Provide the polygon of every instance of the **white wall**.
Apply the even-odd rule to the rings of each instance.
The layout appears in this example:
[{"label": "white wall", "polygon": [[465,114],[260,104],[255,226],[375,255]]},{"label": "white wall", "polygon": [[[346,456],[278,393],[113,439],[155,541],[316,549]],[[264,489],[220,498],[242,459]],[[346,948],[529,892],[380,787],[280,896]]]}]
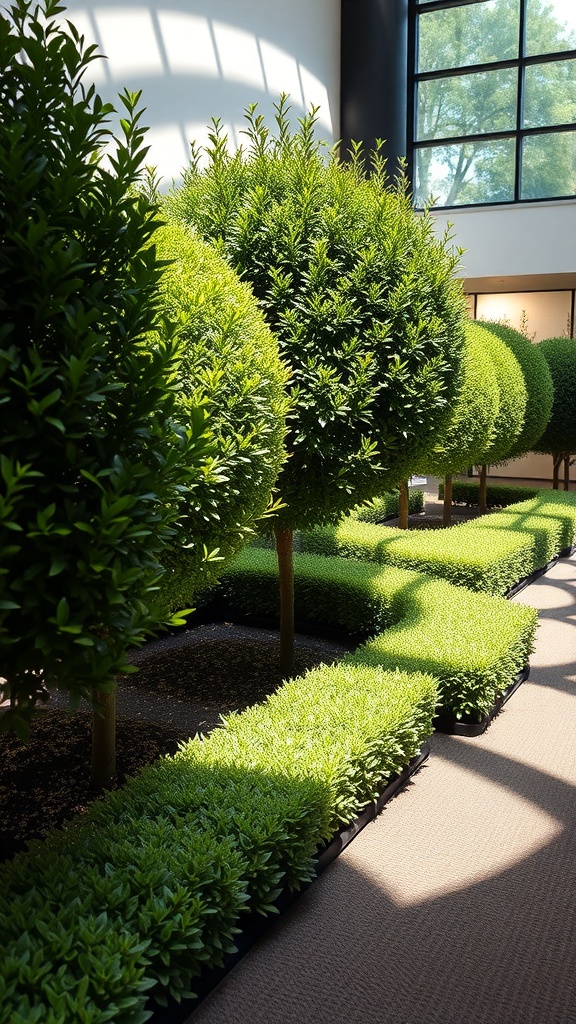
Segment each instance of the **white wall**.
[{"label": "white wall", "polygon": [[455,244],[467,249],[462,259],[463,277],[475,278],[572,273],[576,271],[576,251],[573,243],[576,232],[576,199],[554,203],[543,203],[510,207],[474,208],[433,212],[437,230],[440,234],[450,222]]},{"label": "white wall", "polygon": [[108,59],[94,64],[93,77],[103,98],[114,102],[124,87],[143,90],[142,102],[147,108],[144,122],[152,127],[147,138],[151,148],[148,161],[168,183],[179,175],[188,158],[190,140],[206,141],[206,125],[213,116],[220,117],[235,145],[240,141],[244,107],[257,101],[268,123],[273,119],[273,104],[282,92],[290,93],[293,117],[299,117],[312,103],[320,106],[319,135],[332,143],[339,133],[339,61],[340,45],[339,0],[147,0],[107,0],[68,0],[66,16],[76,24],[88,42],[96,42]]}]

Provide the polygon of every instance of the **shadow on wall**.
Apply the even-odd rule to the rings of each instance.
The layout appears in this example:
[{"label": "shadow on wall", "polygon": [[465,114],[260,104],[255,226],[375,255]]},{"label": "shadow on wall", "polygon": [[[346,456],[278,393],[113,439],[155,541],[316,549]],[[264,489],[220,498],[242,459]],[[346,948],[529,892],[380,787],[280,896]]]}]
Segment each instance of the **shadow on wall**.
[{"label": "shadow on wall", "polygon": [[273,105],[283,91],[289,94],[294,118],[299,117],[311,104],[319,105],[319,132],[332,142],[338,120],[337,108],[339,51],[338,4],[333,0],[294,0],[289,4],[263,4],[257,0],[159,0],[146,3],[130,0],[117,4],[86,0],[68,0],[65,16],[73,21],[88,43],[95,42],[107,59],[93,63],[93,78],[102,97],[117,106],[117,93],[124,88],[143,90],[150,159],[167,186],[188,161],[190,139],[202,144],[207,140],[207,126],[212,116],[219,116],[235,146],[242,141],[243,108],[256,101],[267,122],[274,116]]}]

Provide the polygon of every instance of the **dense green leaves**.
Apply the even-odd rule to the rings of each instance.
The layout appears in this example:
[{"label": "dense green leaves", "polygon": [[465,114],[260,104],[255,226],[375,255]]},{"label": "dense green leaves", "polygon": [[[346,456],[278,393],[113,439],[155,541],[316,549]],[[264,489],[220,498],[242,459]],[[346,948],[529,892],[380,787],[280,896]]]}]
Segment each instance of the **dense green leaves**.
[{"label": "dense green leaves", "polygon": [[26,731],[26,719],[46,688],[57,683],[77,696],[112,687],[113,676],[124,667],[126,649],[142,639],[151,622],[148,606],[160,573],[160,558],[184,500],[206,461],[205,412],[199,407],[184,428],[173,424],[178,343],[162,323],[157,293],[161,269],[151,239],[159,221],[155,205],[134,190],[146,153],[138,94],[123,93],[122,137],[116,139],[107,125],[111,110],[81,78],[95,54],[60,17],[63,9],[52,0],[36,5],[17,0],[0,14],[0,239],[0,553],[0,656],[12,707],[2,716],[2,727]]},{"label": "dense green leaves", "polygon": [[[164,314],[176,325],[181,348],[175,416],[184,427],[188,426],[190,415],[202,404],[208,409],[211,435],[218,461],[207,465],[180,522],[171,552],[164,560],[167,570],[161,585],[161,600],[172,608],[188,607],[198,586],[213,578],[244,543],[256,519],[266,511],[277,476],[285,457],[284,446],[287,404],[286,384],[288,375],[279,358],[278,347],[247,285],[240,282],[223,258],[197,236],[177,224],[161,228],[154,237],[158,256],[171,262],[165,269],[160,282]],[[205,552],[217,554],[206,561]]]},{"label": "dense green leaves", "polygon": [[506,460],[516,448],[524,423],[527,400],[527,390],[523,374],[515,354],[498,336],[478,322],[469,321],[467,325],[467,333],[469,337],[474,337],[483,347],[491,361],[499,391],[499,399],[498,408],[489,445],[482,453],[481,464],[495,464]]},{"label": "dense green leaves", "polygon": [[536,451],[558,455],[572,455],[576,450],[576,344],[573,339],[562,337],[543,340],[536,346],[546,360],[552,379],[554,390],[554,397],[551,415],[548,424],[535,446]]},{"label": "dense green leaves", "polygon": [[[507,345],[518,361],[524,380],[527,396],[523,425],[519,435],[507,456],[511,460],[537,448],[537,443],[548,423],[552,411],[554,391],[551,375],[543,351],[538,345],[534,345],[526,336],[508,326],[496,323],[482,321],[482,327],[487,329]],[[467,464],[478,463],[482,460],[474,459]]]},{"label": "dense green leaves", "polygon": [[330,521],[357,503],[408,477],[415,460],[428,446],[447,414],[458,374],[464,307],[460,287],[453,279],[459,256],[446,239],[436,240],[429,216],[415,216],[404,180],[392,187],[385,179],[381,156],[373,153],[371,179],[366,177],[360,153],[346,166],[315,139],[313,110],[292,133],[285,100],[280,100],[275,138],[252,107],[247,113],[247,149],[230,154],[222,127],[216,120],[202,166],[196,152],[182,184],[166,201],[169,215],[194,227],[205,237],[213,240],[238,272],[251,283],[291,372],[288,459],[279,477],[279,493],[286,506],[275,520],[282,527],[308,526]]}]

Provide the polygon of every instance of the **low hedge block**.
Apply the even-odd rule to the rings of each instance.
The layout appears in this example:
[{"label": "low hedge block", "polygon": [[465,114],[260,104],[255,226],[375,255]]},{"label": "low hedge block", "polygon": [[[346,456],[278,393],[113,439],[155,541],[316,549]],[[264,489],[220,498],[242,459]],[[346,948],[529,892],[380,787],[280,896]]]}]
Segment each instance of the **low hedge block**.
[{"label": "low hedge block", "polygon": [[[342,576],[342,558],[294,555],[296,617],[304,616],[307,608],[313,608],[316,621],[339,626],[347,633],[357,631],[359,609],[365,612],[364,630],[375,637],[345,659],[348,664],[377,664],[386,669],[430,674],[438,681],[440,705],[457,717],[468,716],[480,720],[528,660],[534,637],[537,615],[533,609],[511,603],[502,598],[474,592],[411,570],[350,560],[355,567],[355,575]],[[248,549],[223,577],[222,584],[230,604],[237,597],[241,611],[247,607],[267,614],[277,606],[277,582],[274,557],[271,552]],[[365,598],[370,592],[373,598],[369,603]]]},{"label": "low hedge block", "polygon": [[[363,523],[347,518],[336,526],[327,526],[301,535],[301,543],[303,551],[330,556],[341,556],[411,569],[447,579],[455,585],[496,595],[502,595],[515,583],[533,570],[535,555],[535,543],[532,537],[521,537],[503,530],[491,529],[490,536],[474,534],[471,523],[444,530],[405,531],[400,529]],[[462,533],[465,527],[470,529],[468,533]],[[485,522],[492,524],[492,516]]]},{"label": "low hedge block", "polygon": [[576,537],[576,494],[568,492],[557,492],[550,490],[543,490],[533,499],[514,504],[487,517],[481,517],[462,526],[460,536],[474,531],[479,538],[484,537],[484,531],[489,528],[504,529],[512,535],[533,537],[534,546],[534,559],[532,570],[544,567],[551,559],[561,551],[572,546]]},{"label": "low hedge block", "polygon": [[[489,483],[487,487],[487,504],[489,508],[505,507],[509,505],[536,497],[541,493],[541,489],[527,487]],[[466,481],[452,480],[452,503],[473,506],[478,506],[479,482],[472,479]],[[438,487],[438,499],[444,499],[444,483],[440,481]]]},{"label": "low hedge block", "polygon": [[[350,513],[350,517],[361,522],[380,523],[388,519],[397,517],[399,513],[399,492],[391,491],[355,507]],[[421,513],[424,507],[424,493],[420,490],[409,489],[408,506],[409,514],[414,515]]]},{"label": "low hedge block", "polygon": [[202,969],[223,962],[245,910],[268,911],[283,888],[298,888],[313,875],[316,848],[376,795],[389,775],[402,769],[415,755],[430,732],[437,695],[436,682],[429,674],[386,672],[379,665],[324,665],[284,685],[263,704],[230,716],[209,737],[190,740],[173,758],[164,758],[92,807],[85,815],[0,868],[0,924],[3,970],[0,980],[0,1021],[4,1024],[60,1024],[68,1020],[86,1024],[140,1024],[150,1018],[150,998],[159,1003],[186,997]]}]

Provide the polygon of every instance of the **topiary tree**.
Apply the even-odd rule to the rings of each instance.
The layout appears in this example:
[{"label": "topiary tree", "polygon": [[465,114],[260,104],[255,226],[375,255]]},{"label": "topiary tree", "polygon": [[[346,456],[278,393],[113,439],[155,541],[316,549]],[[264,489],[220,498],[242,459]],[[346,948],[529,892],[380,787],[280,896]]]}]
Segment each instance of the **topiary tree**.
[{"label": "topiary tree", "polygon": [[467,329],[468,334],[477,338],[484,347],[492,361],[499,390],[499,405],[489,446],[483,452],[480,466],[479,508],[482,513],[487,513],[486,489],[487,479],[487,467],[504,461],[509,458],[517,443],[523,428],[527,401],[527,391],[520,365],[516,357],[509,347],[494,333],[478,322],[469,321]]},{"label": "topiary tree", "polygon": [[468,326],[463,354],[461,384],[450,422],[441,434],[434,449],[425,458],[418,471],[444,477],[444,494],[443,523],[445,527],[451,525],[452,505],[452,475],[462,471],[468,466],[482,462],[485,451],[490,447],[499,406],[499,389],[494,364],[480,336]]},{"label": "topiary tree", "polygon": [[569,472],[570,458],[576,451],[576,342],[572,338],[558,337],[543,340],[534,347],[545,357],[552,379],[554,392],[552,410],[548,423],[535,446],[536,451],[553,455],[553,487],[558,490],[560,467],[564,461],[564,489],[569,490]]},{"label": "topiary tree", "polygon": [[94,718],[93,782],[107,785],[114,772],[114,691],[116,674],[127,671],[127,649],[141,642],[156,620],[149,607],[161,573],[161,559],[187,494],[210,462],[203,409],[191,402],[187,427],[175,426],[177,342],[162,322],[158,291],[161,268],[151,238],[159,223],[156,206],[135,190],[145,153],[137,94],[123,94],[122,138],[115,138],[107,123],[112,110],[81,80],[96,51],[85,47],[73,25],[60,22],[61,7],[53,0],[34,5],[17,0],[0,15],[0,391],[0,542],[1,546],[0,609],[1,694],[11,702],[0,723],[25,737],[35,705],[55,686],[68,691],[74,702],[85,696],[102,712]]},{"label": "topiary tree", "polygon": [[526,406],[523,425],[517,439],[507,455],[508,459],[516,458],[534,450],[549,421],[553,405],[554,391],[551,374],[545,357],[541,349],[523,334],[507,325],[482,321],[482,326],[494,334],[507,345],[518,361],[523,376],[527,394]]},{"label": "topiary tree", "polygon": [[361,500],[407,477],[449,413],[449,403],[458,373],[463,333],[463,298],[453,277],[459,256],[444,239],[435,239],[430,216],[414,214],[404,180],[388,185],[379,151],[371,155],[371,179],[366,177],[363,154],[356,147],[347,165],[315,139],[313,109],[292,132],[285,96],[277,106],[277,135],[271,135],[253,106],[247,110],[247,149],[231,153],[219,123],[215,120],[203,167],[196,149],[181,186],[170,195],[166,207],[170,216],[192,226],[215,243],[231,264],[252,286],[291,372],[288,459],[279,476],[278,487],[283,506],[274,520],[281,581],[281,660],[284,671],[291,670],[293,645],[292,530],[333,521]]},{"label": "topiary tree", "polygon": [[278,473],[285,458],[284,444],[288,399],[286,387],[288,374],[279,357],[278,346],[250,290],[215,250],[181,225],[163,226],[154,237],[158,257],[169,262],[162,276],[161,287],[163,307],[168,319],[176,324],[181,345],[181,360],[178,373],[176,417],[185,425],[189,418],[189,409],[202,404],[208,409],[211,435],[219,463],[201,479],[190,500],[169,553],[162,559],[167,570],[161,583],[160,604],[173,610],[187,605],[198,588],[214,581],[218,574],[246,540],[256,520],[266,512]]}]

